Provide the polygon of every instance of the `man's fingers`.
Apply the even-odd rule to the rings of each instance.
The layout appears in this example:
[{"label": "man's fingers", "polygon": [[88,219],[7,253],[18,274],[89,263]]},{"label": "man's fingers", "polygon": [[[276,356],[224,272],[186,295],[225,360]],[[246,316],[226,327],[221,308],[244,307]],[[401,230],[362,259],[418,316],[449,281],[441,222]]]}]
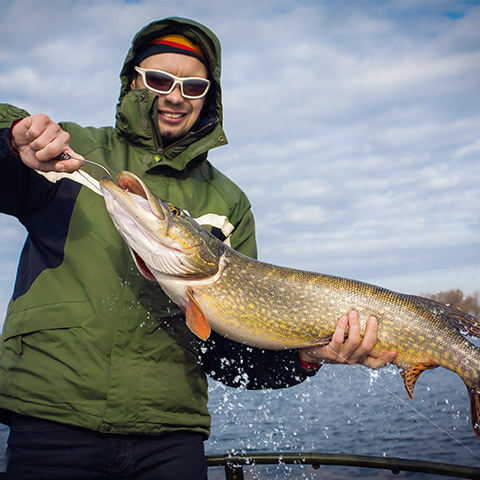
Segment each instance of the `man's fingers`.
[{"label": "man's fingers", "polygon": [[11,139],[13,148],[18,151],[21,146],[28,144],[26,137],[27,132],[31,126],[33,120],[31,116],[29,116],[19,121],[12,127],[11,132],[12,136]]},{"label": "man's fingers", "polygon": [[[43,113],[25,118],[13,126],[12,131],[12,143],[15,149],[19,152],[23,160],[25,156],[28,162],[49,162],[67,149],[69,149],[70,135],[66,132],[56,123]],[[28,165],[33,167],[36,165]]]},{"label": "man's fingers", "polygon": [[375,345],[377,339],[378,327],[378,323],[376,318],[371,316],[367,319],[366,326],[361,348],[366,353],[370,351]]},{"label": "man's fingers", "polygon": [[[23,162],[29,167],[43,172],[55,171],[71,173],[81,168],[84,164],[82,157],[74,152],[70,147],[70,135],[61,128],[60,125],[53,121],[46,115],[41,114],[27,117],[15,124],[11,130],[12,136],[12,146],[18,151]],[[63,153],[69,153],[73,158],[62,160],[58,158]]]},{"label": "man's fingers", "polygon": [[332,344],[341,345],[343,345],[345,339],[345,335],[348,324],[348,321],[347,316],[343,316],[341,317],[340,317],[337,323],[334,333],[332,337]]},{"label": "man's fingers", "polygon": [[13,137],[24,136],[18,139],[23,143],[25,142],[30,144],[37,141],[46,132],[50,130],[50,136],[55,129],[60,130],[60,127],[45,114],[38,114],[25,118],[14,127],[13,133]]},{"label": "man's fingers", "polygon": [[393,363],[397,355],[396,351],[390,351],[377,358],[371,356],[367,356],[365,361],[365,365],[373,369],[378,369],[383,367],[389,364]]},{"label": "man's fingers", "polygon": [[[371,316],[367,320],[363,340],[360,339],[360,331],[358,315],[355,311],[355,316],[352,316],[354,331],[354,336],[352,339],[352,344],[349,352],[349,363],[364,363],[365,365],[369,353],[375,345],[377,338],[378,326],[376,318]],[[349,338],[350,336],[350,329],[349,331]],[[348,343],[347,339],[346,346]]]},{"label": "man's fingers", "polygon": [[58,161],[55,165],[55,169],[60,172],[65,172],[72,173],[80,169],[85,163],[80,160],[81,159],[74,159]]},{"label": "man's fingers", "polygon": [[360,320],[357,312],[352,310],[348,315],[348,336],[341,349],[337,351],[338,356],[343,362],[352,364],[357,363],[361,363],[368,364],[372,361],[375,366],[374,368],[378,368],[389,362],[381,360],[378,360],[368,355],[375,345],[377,340],[378,326],[376,318],[372,316],[367,319],[364,335],[362,340],[361,333]]},{"label": "man's fingers", "polygon": [[[372,316],[367,319],[365,330],[362,340],[361,331],[360,320],[357,312],[352,310],[345,316],[340,317],[338,321],[330,343],[327,345],[312,348],[305,352],[305,356],[325,363],[362,364],[374,369],[378,369],[394,361],[396,357],[396,352],[390,351],[378,357],[373,357],[370,353],[377,343],[378,323],[376,318]],[[348,335],[345,340],[345,337],[348,330]]]},{"label": "man's fingers", "polygon": [[350,344],[356,348],[360,342],[361,337],[360,330],[360,320],[357,312],[353,310],[348,313],[348,337],[346,343]]},{"label": "man's fingers", "polygon": [[25,125],[26,129],[24,134],[27,141],[31,144],[34,142],[38,142],[38,140],[46,130],[49,124],[39,115],[32,117],[27,117],[32,120]]},{"label": "man's fingers", "polygon": [[57,157],[69,148],[70,135],[66,132],[58,128],[51,126],[46,129],[37,139],[30,143],[30,147],[35,153],[37,160],[42,161],[48,161]]}]

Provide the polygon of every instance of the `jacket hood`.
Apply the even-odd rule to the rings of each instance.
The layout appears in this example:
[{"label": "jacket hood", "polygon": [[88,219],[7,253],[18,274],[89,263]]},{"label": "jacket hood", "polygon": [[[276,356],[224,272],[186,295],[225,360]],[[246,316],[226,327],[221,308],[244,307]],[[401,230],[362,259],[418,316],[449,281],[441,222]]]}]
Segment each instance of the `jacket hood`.
[{"label": "jacket hood", "polygon": [[[154,21],[139,31],[133,39],[131,47],[127,54],[120,76],[121,86],[119,101],[117,105],[117,129],[130,141],[138,145],[144,146],[154,154],[152,161],[147,163],[146,168],[158,165],[168,165],[179,170],[183,169],[192,158],[205,153],[210,149],[227,143],[222,125],[223,119],[223,114],[220,79],[221,75],[221,45],[215,34],[205,26],[192,20],[178,17],[170,17],[165,19]],[[152,143],[148,137],[150,128],[145,128],[144,119],[134,118],[139,114],[134,107],[141,96],[145,100],[145,104],[141,109],[148,112],[153,123],[156,116],[156,94],[143,90],[141,95],[138,91],[129,91],[137,55],[144,45],[155,38],[173,33],[180,34],[200,44],[206,57],[211,85],[200,117],[189,136],[171,148],[163,150],[160,139],[154,139]],[[177,161],[173,162],[174,157],[178,157],[180,152],[184,156]],[[151,134],[154,138],[157,126],[153,126]]]}]

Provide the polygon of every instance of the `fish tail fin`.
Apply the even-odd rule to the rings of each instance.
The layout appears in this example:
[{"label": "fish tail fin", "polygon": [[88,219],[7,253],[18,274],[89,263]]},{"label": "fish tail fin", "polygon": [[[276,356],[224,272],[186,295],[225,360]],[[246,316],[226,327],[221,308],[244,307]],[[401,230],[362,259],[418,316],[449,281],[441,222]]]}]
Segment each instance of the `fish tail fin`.
[{"label": "fish tail fin", "polygon": [[471,418],[472,427],[476,436],[480,439],[480,386],[471,386],[466,384],[470,402]]}]

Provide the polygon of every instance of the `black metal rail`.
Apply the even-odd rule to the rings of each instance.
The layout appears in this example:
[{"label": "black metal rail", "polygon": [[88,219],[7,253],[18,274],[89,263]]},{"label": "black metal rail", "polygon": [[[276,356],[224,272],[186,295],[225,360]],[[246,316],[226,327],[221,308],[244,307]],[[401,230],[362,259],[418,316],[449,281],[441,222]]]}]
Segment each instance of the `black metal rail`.
[{"label": "black metal rail", "polygon": [[255,453],[239,455],[207,455],[207,463],[209,467],[218,466],[225,466],[225,480],[244,480],[243,465],[272,465],[287,464],[310,465],[316,469],[323,465],[361,467],[388,470],[395,474],[405,471],[440,475],[452,477],[480,480],[480,468],[443,463],[388,457],[382,457],[324,453],[314,452],[308,453],[286,452],[276,453],[269,452],[265,453]]},{"label": "black metal rail", "polygon": [[[243,467],[255,465],[279,465],[284,464],[311,465],[315,470],[324,465],[329,465],[353,467],[359,467],[388,470],[394,474],[398,474],[403,471],[441,475],[451,477],[480,480],[480,468],[443,463],[388,457],[382,457],[324,453],[314,452],[307,453],[291,452],[268,452],[264,453],[255,453],[239,455],[211,455],[207,456],[208,467],[225,466],[225,480],[244,480]],[[0,471],[0,479],[6,478],[6,473]]]}]

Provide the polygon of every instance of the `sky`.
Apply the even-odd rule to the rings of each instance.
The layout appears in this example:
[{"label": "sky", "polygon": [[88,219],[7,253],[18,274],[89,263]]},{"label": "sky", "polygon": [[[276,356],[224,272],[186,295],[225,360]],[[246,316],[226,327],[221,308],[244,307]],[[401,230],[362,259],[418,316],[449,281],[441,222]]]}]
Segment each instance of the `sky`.
[{"label": "sky", "polygon": [[[271,263],[357,279],[406,293],[418,294],[460,288],[467,294],[480,289],[480,1],[243,0],[163,1],[52,1],[0,0],[0,102],[19,106],[33,114],[45,113],[58,122],[66,120],[96,127],[113,124],[120,85],[118,76],[133,35],[148,22],[169,16],[189,17],[208,25],[220,38],[223,50],[223,73],[224,125],[230,145],[211,151],[209,160],[245,190],[255,213],[260,259]],[[0,214],[0,319],[11,295],[18,259],[26,233],[17,220]]]}]

